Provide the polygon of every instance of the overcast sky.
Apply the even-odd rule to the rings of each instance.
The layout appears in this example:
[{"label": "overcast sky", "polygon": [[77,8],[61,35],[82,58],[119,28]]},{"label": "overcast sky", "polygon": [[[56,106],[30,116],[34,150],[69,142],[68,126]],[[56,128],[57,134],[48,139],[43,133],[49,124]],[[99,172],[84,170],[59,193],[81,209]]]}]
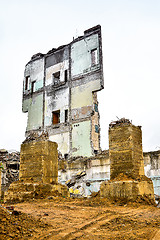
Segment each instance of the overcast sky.
[{"label": "overcast sky", "polygon": [[0,0],[0,111],[0,148],[12,149],[19,150],[24,137],[27,119],[27,114],[22,113],[22,93],[23,77],[25,65],[30,59],[32,55],[39,52],[46,53],[51,49],[70,42],[77,36],[83,35],[83,31],[98,24],[102,26],[102,39],[105,89],[98,93],[101,127],[101,145],[102,149],[108,149],[108,126],[111,121],[123,117],[131,119],[134,125],[142,125],[143,143],[143,151],[152,151],[160,149],[160,51],[160,0],[80,0],[82,1],[71,0]]}]

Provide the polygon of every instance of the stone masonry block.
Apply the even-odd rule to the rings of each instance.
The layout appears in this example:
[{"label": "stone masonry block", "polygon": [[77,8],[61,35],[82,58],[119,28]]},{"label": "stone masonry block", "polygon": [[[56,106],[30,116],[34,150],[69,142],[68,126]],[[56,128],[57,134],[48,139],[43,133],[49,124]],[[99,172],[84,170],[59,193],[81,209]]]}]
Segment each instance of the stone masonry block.
[{"label": "stone masonry block", "polygon": [[31,180],[35,182],[51,183],[54,182],[56,183],[58,180],[58,158],[57,143],[49,141],[50,140],[44,140],[40,141],[33,141],[21,144],[20,165],[20,180],[26,181]]}]

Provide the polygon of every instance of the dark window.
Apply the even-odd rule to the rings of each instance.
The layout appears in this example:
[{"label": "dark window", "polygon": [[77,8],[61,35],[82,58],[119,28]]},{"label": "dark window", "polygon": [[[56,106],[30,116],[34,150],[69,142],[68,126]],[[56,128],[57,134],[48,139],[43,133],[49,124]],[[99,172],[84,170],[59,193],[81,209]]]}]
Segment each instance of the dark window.
[{"label": "dark window", "polygon": [[64,158],[67,159],[68,159],[68,154],[64,154]]},{"label": "dark window", "polygon": [[97,49],[93,49],[92,51],[91,49],[91,65],[96,65],[98,63],[97,54]]},{"label": "dark window", "polygon": [[60,122],[60,110],[52,112],[52,123],[55,124],[61,123]]},{"label": "dark window", "polygon": [[66,109],[65,112],[65,122],[68,122],[68,109]]},{"label": "dark window", "polygon": [[53,74],[53,83],[54,85],[58,85],[60,82],[60,71],[59,71]]},{"label": "dark window", "polygon": [[95,104],[94,105],[95,112],[98,112],[98,106],[99,105]]},{"label": "dark window", "polygon": [[28,75],[25,79],[25,90],[28,90],[29,88],[30,75],[29,77]]},{"label": "dark window", "polygon": [[68,79],[68,75],[67,70],[65,70],[64,75],[64,80],[66,83]]},{"label": "dark window", "polygon": [[94,154],[97,155],[98,154],[98,150],[94,150]]},{"label": "dark window", "polygon": [[99,126],[97,125],[95,125],[95,132],[98,133],[99,133]]},{"label": "dark window", "polygon": [[36,81],[33,81],[31,84],[31,93],[35,92],[35,85]]}]

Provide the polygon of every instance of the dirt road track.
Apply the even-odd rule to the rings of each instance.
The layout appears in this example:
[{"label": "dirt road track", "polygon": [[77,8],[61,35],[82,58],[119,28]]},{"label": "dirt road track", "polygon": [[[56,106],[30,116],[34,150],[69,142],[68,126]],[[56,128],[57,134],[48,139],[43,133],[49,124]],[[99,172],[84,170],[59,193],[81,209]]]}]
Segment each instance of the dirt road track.
[{"label": "dirt road track", "polygon": [[118,240],[127,239],[139,239],[148,240],[152,239],[157,240],[159,239],[160,221],[160,209],[150,206],[146,206],[138,205],[134,206],[130,205],[120,206],[108,203],[102,200],[93,199],[87,200],[75,199],[77,200],[55,199],[50,201],[36,201],[29,203],[17,204],[16,209],[26,213],[52,226],[45,232],[39,231],[32,239],[54,239],[58,240],[62,239],[66,240],[81,239],[93,240],[102,239],[120,239]]},{"label": "dirt road track", "polygon": [[[72,199],[54,198],[50,200],[37,200],[30,202],[15,204],[14,207],[16,211],[20,211],[20,215],[10,219],[3,216],[2,220],[8,224],[5,231],[3,224],[1,226],[3,231],[3,235],[0,234],[0,239],[8,239],[6,240],[15,239],[37,239],[41,240],[45,239],[62,240],[73,240],[77,239],[82,240],[86,239],[89,240],[100,240],[98,239],[117,240],[156,240],[160,240],[160,209],[155,207],[137,204],[120,206],[116,203],[112,204],[103,199],[98,198],[90,199]],[[12,233],[9,233],[11,229]]]}]

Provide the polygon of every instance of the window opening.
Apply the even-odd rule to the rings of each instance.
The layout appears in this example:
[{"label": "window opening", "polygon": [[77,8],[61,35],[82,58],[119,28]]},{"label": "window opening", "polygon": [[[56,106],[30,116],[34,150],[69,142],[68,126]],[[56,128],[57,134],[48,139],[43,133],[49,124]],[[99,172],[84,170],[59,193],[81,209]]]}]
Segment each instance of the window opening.
[{"label": "window opening", "polygon": [[53,73],[53,83],[54,85],[58,85],[60,82],[60,71]]},{"label": "window opening", "polygon": [[97,125],[95,125],[95,132],[98,133],[99,133],[99,126]]},{"label": "window opening", "polygon": [[65,122],[68,122],[68,109],[66,109],[65,112]]},{"label": "window opening", "polygon": [[68,154],[64,154],[64,159],[67,160],[68,158]]},{"label": "window opening", "polygon": [[94,106],[95,112],[98,112],[98,104],[95,103]]},{"label": "window opening", "polygon": [[94,154],[97,155],[98,154],[98,150],[94,150]]},{"label": "window opening", "polygon": [[28,90],[29,88],[30,76],[27,76],[25,79],[25,90]]},{"label": "window opening", "polygon": [[61,123],[60,122],[60,110],[52,112],[52,123],[55,124]]},{"label": "window opening", "polygon": [[68,79],[67,73],[67,70],[65,70],[64,75],[64,79],[66,83]]},{"label": "window opening", "polygon": [[31,84],[31,93],[35,92],[35,85],[36,81],[33,81]]},{"label": "window opening", "polygon": [[98,62],[97,53],[97,49],[93,49],[92,51],[91,49],[91,65],[96,65]]}]

